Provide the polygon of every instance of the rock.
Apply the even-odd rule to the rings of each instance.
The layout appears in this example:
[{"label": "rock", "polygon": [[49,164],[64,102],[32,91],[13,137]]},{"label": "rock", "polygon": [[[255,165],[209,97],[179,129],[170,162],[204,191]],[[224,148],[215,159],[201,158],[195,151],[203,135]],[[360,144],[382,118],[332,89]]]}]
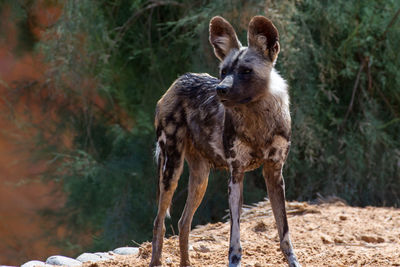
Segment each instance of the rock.
[{"label": "rock", "polygon": [[335,243],[338,244],[343,244],[344,242],[344,240],[343,239],[339,237],[335,237],[334,240]]},{"label": "rock", "polygon": [[362,237],[361,235],[361,240],[362,240],[368,243],[383,243],[385,241],[382,237],[378,237],[363,235]]},{"label": "rock", "polygon": [[115,249],[113,252],[113,253],[121,255],[137,255],[139,252],[139,248],[135,247],[122,247]]},{"label": "rock", "polygon": [[81,262],[96,262],[102,260],[106,260],[104,259],[103,259],[98,255],[91,253],[84,253],[82,254],[75,259]]},{"label": "rock", "polygon": [[362,237],[361,235],[361,240],[362,240],[369,243],[374,243],[376,241],[374,237],[370,236],[363,235]]},{"label": "rock", "polygon": [[329,244],[333,243],[333,241],[330,236],[323,234],[321,234],[321,239],[324,244]]},{"label": "rock", "polygon": [[42,266],[48,266],[45,262],[34,260],[27,262],[20,266],[23,267],[27,267]]},{"label": "rock", "polygon": [[339,219],[343,221],[346,220],[347,220],[347,216],[343,215],[341,215],[340,214]]},{"label": "rock", "polygon": [[200,247],[196,248],[198,247],[194,247],[194,249],[196,252],[200,252],[204,253],[212,251],[208,248],[208,247],[204,245],[200,245]]},{"label": "rock", "polygon": [[256,225],[253,229],[254,232],[263,232],[267,231],[267,225],[263,222],[261,221],[256,224]]},{"label": "rock", "polygon": [[93,253],[98,256],[99,256],[103,259],[105,260],[112,259],[115,257],[109,253],[105,252],[95,252],[97,253]]},{"label": "rock", "polygon": [[78,266],[82,265],[82,262],[79,261],[72,258],[67,257],[63,256],[55,255],[54,256],[50,256],[46,261],[47,264],[62,266],[62,265],[71,266]]},{"label": "rock", "polygon": [[168,258],[167,259],[166,257],[165,264],[170,265],[173,263],[172,259]]}]

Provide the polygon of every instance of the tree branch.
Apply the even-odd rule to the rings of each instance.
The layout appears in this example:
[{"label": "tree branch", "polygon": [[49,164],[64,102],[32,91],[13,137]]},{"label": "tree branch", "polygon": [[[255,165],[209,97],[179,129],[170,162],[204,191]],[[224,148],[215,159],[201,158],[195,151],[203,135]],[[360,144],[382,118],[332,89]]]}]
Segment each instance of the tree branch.
[{"label": "tree branch", "polygon": [[355,82],[353,88],[351,100],[348,107],[346,114],[340,128],[343,128],[346,121],[352,110],[354,102],[355,95],[357,90],[359,86],[359,82],[361,74],[366,62],[366,58],[364,58],[361,63],[360,67],[357,74]]},{"label": "tree branch", "polygon": [[379,41],[380,41],[384,40],[391,26],[393,26],[395,22],[400,14],[400,7],[395,14],[392,19],[387,26]]},{"label": "tree branch", "polygon": [[157,7],[170,5],[175,6],[183,7],[185,6],[181,3],[174,1],[157,1],[153,0],[155,1],[149,1],[149,4],[136,12],[130,17],[127,20],[122,26],[114,28],[116,29],[114,30],[120,31],[119,32],[115,39],[115,45],[121,40],[126,33],[127,29],[132,25],[136,18],[146,11],[149,10],[153,9]]}]

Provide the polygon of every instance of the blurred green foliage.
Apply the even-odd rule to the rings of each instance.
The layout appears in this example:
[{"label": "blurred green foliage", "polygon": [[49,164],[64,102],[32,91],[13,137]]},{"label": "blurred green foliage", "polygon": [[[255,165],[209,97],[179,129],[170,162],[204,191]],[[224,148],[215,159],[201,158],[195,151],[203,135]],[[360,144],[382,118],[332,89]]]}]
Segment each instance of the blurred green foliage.
[{"label": "blurred green foliage", "polygon": [[[396,0],[378,1],[319,1],[315,0],[271,1],[203,1],[113,0],[85,1],[72,0],[63,2],[63,15],[55,26],[47,31],[48,38],[42,40],[36,49],[45,55],[49,68],[46,85],[53,99],[60,97],[68,100],[66,105],[53,105],[59,119],[54,121],[55,127],[41,129],[48,133],[38,136],[37,143],[39,156],[53,157],[43,178],[60,182],[67,197],[64,208],[53,215],[71,230],[70,244],[77,244],[79,233],[93,236],[93,249],[102,250],[151,239],[152,223],[156,213],[156,168],[153,158],[155,136],[152,124],[156,102],[178,76],[186,72],[208,72],[216,76],[218,63],[208,43],[208,22],[213,15],[221,15],[228,19],[237,30],[239,38],[245,45],[247,24],[253,15],[263,14],[272,19],[280,31],[281,52],[276,67],[290,84],[293,133],[292,148],[285,170],[287,199],[314,200],[318,194],[339,196],[353,205],[383,205],[400,206],[400,60],[399,55],[400,31],[398,13],[400,2]],[[194,225],[220,220],[227,210],[227,172],[212,172],[206,196],[194,218]],[[266,194],[265,187],[260,171],[247,174],[244,197],[246,203],[259,202]],[[176,223],[183,208],[186,194],[187,174],[185,169],[173,201],[172,220],[166,223],[169,234],[177,231]],[[72,145],[45,141],[47,136],[61,136],[66,134],[73,137]]]}]

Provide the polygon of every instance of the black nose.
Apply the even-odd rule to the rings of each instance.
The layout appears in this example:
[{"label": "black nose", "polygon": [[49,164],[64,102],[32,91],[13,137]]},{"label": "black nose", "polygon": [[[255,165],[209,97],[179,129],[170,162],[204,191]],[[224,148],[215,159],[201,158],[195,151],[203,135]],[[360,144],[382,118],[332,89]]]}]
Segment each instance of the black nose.
[{"label": "black nose", "polygon": [[227,93],[229,89],[229,87],[225,85],[221,84],[217,86],[216,89],[217,90],[217,94],[223,95],[227,94]]}]

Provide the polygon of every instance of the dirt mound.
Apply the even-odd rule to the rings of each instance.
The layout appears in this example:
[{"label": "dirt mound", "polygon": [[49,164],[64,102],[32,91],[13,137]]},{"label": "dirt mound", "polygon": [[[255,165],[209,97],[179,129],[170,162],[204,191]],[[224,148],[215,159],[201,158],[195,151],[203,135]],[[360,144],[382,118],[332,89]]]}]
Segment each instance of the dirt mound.
[{"label": "dirt mound", "polygon": [[[305,203],[293,202],[287,204],[289,225],[293,244],[300,262],[304,266],[400,266],[400,209],[371,207],[361,208],[350,207],[340,202],[316,205],[310,205]],[[283,256],[279,249],[279,240],[269,201],[259,202],[256,206],[245,206],[241,221],[241,236],[243,251],[242,266],[287,266]],[[227,261],[229,230],[229,222],[199,226],[190,233],[190,249],[191,262],[193,266],[227,266]],[[142,243],[139,256],[119,256],[114,260],[82,265],[87,267],[130,266],[148,266],[151,255],[151,243]],[[177,235],[164,240],[163,259],[164,266],[179,266],[179,251]]]}]

